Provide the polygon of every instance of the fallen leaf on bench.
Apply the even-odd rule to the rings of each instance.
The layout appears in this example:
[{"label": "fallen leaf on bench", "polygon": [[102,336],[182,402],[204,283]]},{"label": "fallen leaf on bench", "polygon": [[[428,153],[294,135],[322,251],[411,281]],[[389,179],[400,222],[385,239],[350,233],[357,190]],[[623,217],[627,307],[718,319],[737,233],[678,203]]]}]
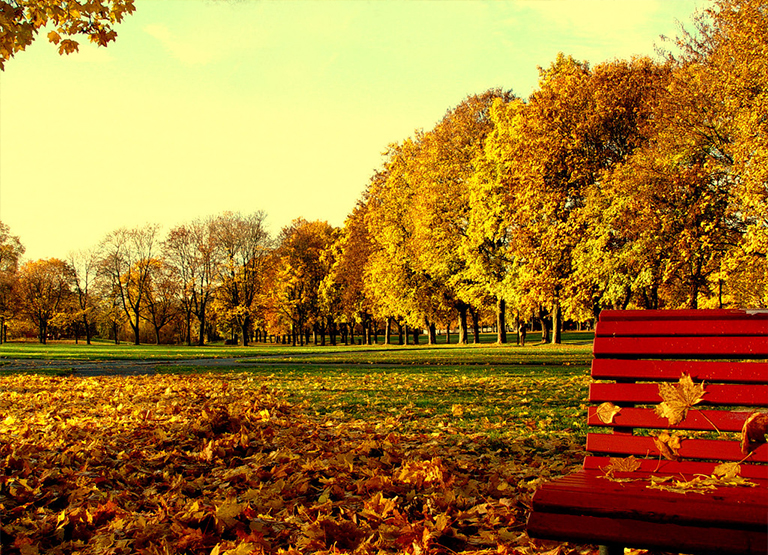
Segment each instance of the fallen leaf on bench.
[{"label": "fallen leaf on bench", "polygon": [[718,489],[714,479],[701,477],[697,476],[691,480],[687,481],[678,480],[671,476],[665,476],[661,477],[655,476],[651,476],[651,485],[646,487],[650,489],[658,489],[675,493],[687,494],[688,493],[695,493],[704,494],[710,491]]},{"label": "fallen leaf on bench", "polygon": [[742,429],[741,450],[745,455],[756,449],[759,444],[766,443],[765,437],[768,432],[768,413],[754,412],[745,422]]},{"label": "fallen leaf on bench", "polygon": [[678,434],[671,435],[665,431],[654,438],[654,443],[662,456],[666,459],[674,461],[679,459],[678,452],[681,446],[681,438]]},{"label": "fallen leaf on bench", "polygon": [[667,418],[670,426],[674,426],[685,419],[690,408],[700,402],[705,393],[704,388],[704,383],[698,384],[694,384],[690,376],[684,373],[679,380],[678,384],[673,384],[664,382],[659,384],[659,394],[664,401],[656,407],[656,413],[663,418]]},{"label": "fallen leaf on bench", "polygon": [[613,417],[621,411],[621,407],[619,407],[610,402],[605,402],[597,407],[596,413],[601,422],[608,424],[613,424]]},{"label": "fallen leaf on bench", "polygon": [[614,479],[615,472],[627,472],[629,473],[637,471],[641,466],[641,462],[633,455],[625,458],[610,458],[610,464],[602,470],[603,470],[609,479]]},{"label": "fallen leaf on bench", "polygon": [[756,487],[757,484],[748,480],[740,475],[741,468],[738,462],[730,462],[717,465],[713,471],[713,478],[717,479],[719,485],[732,486],[739,486]]}]

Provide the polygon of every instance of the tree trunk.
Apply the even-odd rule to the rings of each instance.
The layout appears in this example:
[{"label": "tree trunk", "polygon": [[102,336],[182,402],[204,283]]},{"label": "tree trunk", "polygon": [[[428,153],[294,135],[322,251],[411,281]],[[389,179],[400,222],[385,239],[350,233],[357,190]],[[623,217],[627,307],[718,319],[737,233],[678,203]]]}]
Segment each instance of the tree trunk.
[{"label": "tree trunk", "polygon": [[392,318],[388,317],[385,324],[385,334],[384,343],[385,345],[389,345],[391,344],[392,322]]},{"label": "tree trunk", "polygon": [[459,319],[459,333],[458,344],[468,344],[468,338],[467,315],[468,306],[462,302],[458,307]]},{"label": "tree trunk", "polygon": [[548,343],[550,340],[550,332],[549,323],[547,320],[547,316],[544,311],[540,305],[539,310],[539,319],[541,327],[541,339],[543,343]]},{"label": "tree trunk", "polygon": [[397,321],[398,331],[398,345],[403,345],[404,343],[404,333],[403,335],[404,329],[403,325],[401,322]]},{"label": "tree trunk", "polygon": [[446,325],[446,344],[450,344],[451,342],[451,322],[449,321]]},{"label": "tree trunk", "polygon": [[428,331],[428,345],[434,345],[437,343],[436,338],[436,327],[435,323],[430,323],[425,317],[425,326]]},{"label": "tree trunk", "polygon": [[500,344],[504,344],[507,342],[506,325],[506,303],[504,299],[500,298],[497,301],[497,342]]},{"label": "tree trunk", "polygon": [[559,298],[554,301],[553,305],[552,314],[552,333],[551,344],[562,344],[562,316],[560,303]]},{"label": "tree trunk", "polygon": [[405,345],[407,346],[409,343],[410,328],[407,323],[404,327],[405,328],[404,332],[405,336]]},{"label": "tree trunk", "polygon": [[474,344],[480,344],[480,337],[479,320],[477,310],[473,308],[470,308],[470,312],[473,322],[473,334]]}]

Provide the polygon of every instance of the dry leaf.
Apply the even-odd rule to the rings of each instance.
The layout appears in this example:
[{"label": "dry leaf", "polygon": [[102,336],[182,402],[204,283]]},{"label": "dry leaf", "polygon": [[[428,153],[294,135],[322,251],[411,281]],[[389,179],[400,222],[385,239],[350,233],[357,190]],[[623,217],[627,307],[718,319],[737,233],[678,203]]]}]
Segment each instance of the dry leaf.
[{"label": "dry leaf", "polygon": [[705,393],[704,388],[704,383],[698,384],[694,384],[690,376],[684,373],[679,380],[678,384],[664,383],[659,383],[659,394],[664,401],[656,407],[656,413],[663,418],[667,418],[670,426],[674,426],[682,421],[686,418],[688,409],[700,402]]},{"label": "dry leaf", "polygon": [[745,455],[756,449],[759,444],[766,443],[765,437],[768,432],[768,413],[754,412],[745,422],[742,429],[741,450]]},{"label": "dry leaf", "polygon": [[654,443],[662,456],[668,460],[678,460],[679,458],[678,452],[681,446],[681,438],[677,434],[671,435],[665,431],[654,438]]},{"label": "dry leaf", "polygon": [[608,424],[612,424],[615,416],[617,414],[621,411],[621,407],[619,407],[610,402],[605,402],[597,407],[596,413],[601,422]]},{"label": "dry leaf", "polygon": [[610,464],[604,469],[605,475],[612,479],[616,472],[629,472],[629,473],[637,471],[641,467],[641,463],[634,455],[624,458],[610,458]]}]

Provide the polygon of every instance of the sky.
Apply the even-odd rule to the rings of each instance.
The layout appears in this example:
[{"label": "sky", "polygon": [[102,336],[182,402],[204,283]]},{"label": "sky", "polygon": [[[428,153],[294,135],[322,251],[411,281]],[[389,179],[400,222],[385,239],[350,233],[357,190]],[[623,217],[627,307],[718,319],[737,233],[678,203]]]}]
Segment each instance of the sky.
[{"label": "sky", "polygon": [[60,57],[43,33],[32,45],[8,62],[0,77],[0,218],[26,248],[25,259],[66,258],[73,252],[94,247],[112,230],[160,223],[162,230],[227,211],[249,213],[263,209],[269,230],[275,235],[294,219],[323,220],[341,227],[377,169],[388,146],[432,127],[467,96],[498,87],[525,98],[537,88],[539,67],[549,67],[560,51],[591,64],[640,55],[655,56],[663,35],[678,36],[680,22],[690,28],[692,14],[709,3],[699,0],[136,0],[137,11],[117,27],[117,41],[102,49],[81,40],[80,53]]}]

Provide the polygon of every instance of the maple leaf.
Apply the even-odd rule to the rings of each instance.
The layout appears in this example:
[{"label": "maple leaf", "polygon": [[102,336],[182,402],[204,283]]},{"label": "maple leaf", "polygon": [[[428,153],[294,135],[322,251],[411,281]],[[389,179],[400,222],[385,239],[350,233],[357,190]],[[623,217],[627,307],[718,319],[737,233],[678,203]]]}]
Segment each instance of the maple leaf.
[{"label": "maple leaf", "polygon": [[704,383],[698,384],[694,384],[691,378],[688,374],[683,374],[676,385],[664,382],[659,384],[659,394],[663,400],[656,408],[656,413],[663,418],[667,418],[670,426],[674,426],[682,421],[686,418],[688,410],[701,401],[704,394]]},{"label": "maple leaf", "polygon": [[615,416],[617,414],[621,411],[621,407],[619,407],[610,402],[605,402],[600,405],[597,408],[596,414],[601,421],[606,424],[612,424]]},{"label": "maple leaf", "polygon": [[609,458],[610,464],[604,469],[603,469],[607,477],[612,478],[616,472],[626,472],[631,473],[636,471],[641,467],[641,463],[634,455],[624,458]]},{"label": "maple leaf", "polygon": [[679,458],[678,452],[681,446],[680,436],[676,434],[672,435],[665,431],[654,438],[654,443],[662,456],[668,460],[678,460]]},{"label": "maple leaf", "polygon": [[741,449],[744,454],[752,452],[757,446],[766,442],[765,434],[768,434],[768,413],[759,412],[755,412],[748,417],[742,428]]}]

